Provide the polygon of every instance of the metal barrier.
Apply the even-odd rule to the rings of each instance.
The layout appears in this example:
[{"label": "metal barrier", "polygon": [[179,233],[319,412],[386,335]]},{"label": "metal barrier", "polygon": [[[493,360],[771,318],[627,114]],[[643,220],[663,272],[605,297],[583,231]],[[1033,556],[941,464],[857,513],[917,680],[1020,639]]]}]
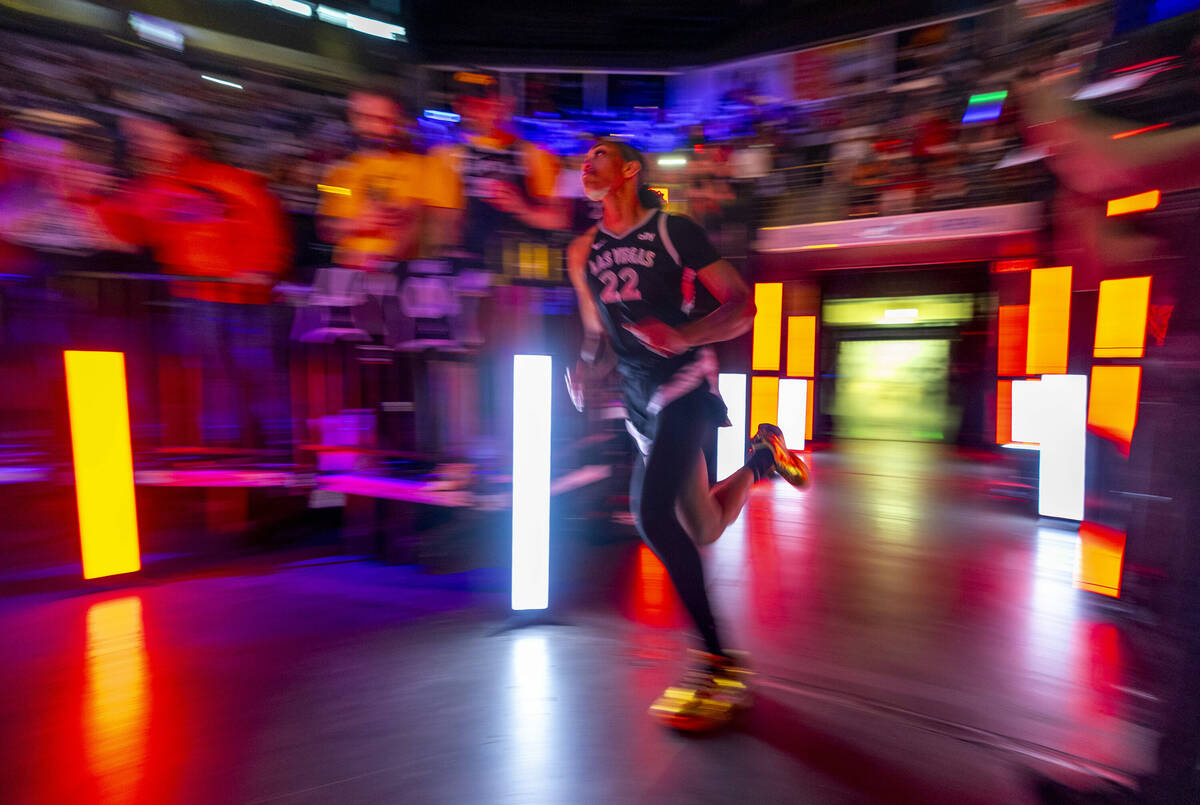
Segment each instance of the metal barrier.
[{"label": "metal barrier", "polygon": [[1001,154],[994,150],[972,155],[968,164],[948,167],[930,163],[923,167],[910,166],[903,168],[905,175],[899,178],[887,177],[889,165],[900,160],[877,159],[873,164],[880,166],[880,176],[854,175],[854,165],[839,166],[833,162],[817,162],[777,169],[754,183],[755,220],[759,226],[782,226],[840,220],[848,218],[915,213],[1003,204],[1029,200],[1029,194],[1045,181],[1037,167],[1028,164],[996,169]]}]

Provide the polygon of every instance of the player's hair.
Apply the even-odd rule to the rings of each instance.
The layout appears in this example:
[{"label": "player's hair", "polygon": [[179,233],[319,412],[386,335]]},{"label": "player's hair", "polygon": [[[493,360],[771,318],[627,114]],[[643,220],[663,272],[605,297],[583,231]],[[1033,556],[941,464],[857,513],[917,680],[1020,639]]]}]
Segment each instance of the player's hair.
[{"label": "player's hair", "polygon": [[637,192],[639,203],[647,209],[660,209],[665,205],[660,193],[650,188],[646,183],[648,170],[646,159],[640,151],[627,143],[617,139],[601,138],[597,143],[603,143],[616,149],[624,162],[637,162],[641,167],[639,174],[639,183]]}]

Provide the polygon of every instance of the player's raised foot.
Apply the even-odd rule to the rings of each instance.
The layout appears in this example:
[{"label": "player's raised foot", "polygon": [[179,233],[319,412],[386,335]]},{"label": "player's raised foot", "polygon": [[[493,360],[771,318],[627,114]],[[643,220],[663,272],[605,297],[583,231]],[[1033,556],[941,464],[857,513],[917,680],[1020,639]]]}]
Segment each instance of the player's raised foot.
[{"label": "player's raised foot", "polygon": [[807,486],[810,482],[809,468],[802,459],[787,448],[782,430],[775,425],[764,423],[759,425],[752,442],[752,449],[762,445],[769,447],[774,459],[774,467],[777,473],[795,487],[800,488]]},{"label": "player's raised foot", "polygon": [[744,655],[733,653],[727,656],[716,655],[693,651],[692,656],[694,665],[682,679],[667,689],[650,708],[650,714],[666,726],[685,732],[703,732],[717,729],[727,724],[740,712],[750,706],[751,696],[747,683],[751,673],[746,666]]}]

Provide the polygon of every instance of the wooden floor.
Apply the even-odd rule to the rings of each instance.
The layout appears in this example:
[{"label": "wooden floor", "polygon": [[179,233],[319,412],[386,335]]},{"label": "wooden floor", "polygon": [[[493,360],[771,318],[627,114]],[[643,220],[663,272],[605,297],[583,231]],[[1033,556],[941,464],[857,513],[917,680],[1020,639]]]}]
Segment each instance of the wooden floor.
[{"label": "wooden floor", "polygon": [[779,482],[758,485],[742,518],[705,554],[709,585],[727,642],[753,655],[757,705],[733,730],[692,740],[665,731],[646,717],[645,708],[681,669],[690,629],[660,565],[636,542],[556,544],[553,623],[507,628],[507,573],[499,568],[449,575],[334,557],[297,563],[261,562],[96,592],[26,595],[0,600],[0,746],[5,746],[0,801],[16,803],[982,803],[1030,803],[1028,767],[1066,778],[1130,775],[1149,764],[1152,733],[1139,724],[1152,691],[1140,690],[1130,637],[1073,587],[1076,534],[1040,524],[1022,505],[988,494],[1001,467],[946,455],[932,446],[863,442],[814,456],[814,488],[802,494]]}]

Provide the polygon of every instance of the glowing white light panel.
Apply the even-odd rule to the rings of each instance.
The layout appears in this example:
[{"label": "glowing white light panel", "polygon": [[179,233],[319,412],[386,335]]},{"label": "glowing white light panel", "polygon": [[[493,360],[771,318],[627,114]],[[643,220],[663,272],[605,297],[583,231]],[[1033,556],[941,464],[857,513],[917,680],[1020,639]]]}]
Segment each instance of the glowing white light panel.
[{"label": "glowing white light panel", "polygon": [[1039,481],[1039,515],[1081,521],[1084,514],[1086,426],[1088,395],[1087,375],[1043,375],[1038,395],[1041,443]]},{"label": "glowing white light panel", "polygon": [[551,401],[551,357],[544,355],[514,355],[513,407],[513,493],[512,516],[512,610],[546,609],[548,604]]},{"label": "glowing white light panel", "polygon": [[747,390],[747,375],[737,373],[721,373],[718,378],[718,390],[728,409],[728,417],[733,427],[720,428],[718,432],[717,457],[717,479],[725,479],[745,465],[747,422],[746,400]]},{"label": "glowing white light panel", "polygon": [[777,423],[785,435],[790,449],[795,450],[803,450],[805,445],[808,381],[803,379],[783,378],[779,382]]},{"label": "glowing white light panel", "polygon": [[1040,444],[1043,424],[1041,417],[1041,380],[1014,380],[1012,385],[1011,428],[1011,438],[1013,442],[1032,444]]}]

